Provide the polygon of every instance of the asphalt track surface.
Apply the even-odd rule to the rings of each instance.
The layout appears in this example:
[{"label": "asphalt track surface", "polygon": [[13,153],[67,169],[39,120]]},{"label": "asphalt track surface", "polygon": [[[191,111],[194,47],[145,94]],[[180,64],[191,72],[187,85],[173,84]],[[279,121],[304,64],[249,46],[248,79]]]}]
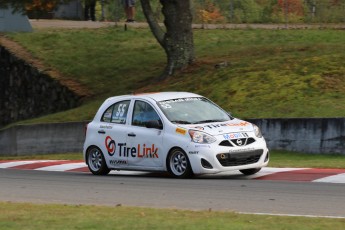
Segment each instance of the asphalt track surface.
[{"label": "asphalt track surface", "polygon": [[33,170],[0,169],[0,201],[73,204],[122,206],[141,206],[145,207],[202,210],[215,210],[234,211],[242,213],[250,213],[334,217],[345,218],[345,183],[323,183],[270,180],[253,180],[245,177],[239,173],[196,177],[191,179],[178,179],[172,178],[165,174],[157,174],[136,172],[132,173],[121,172],[104,176],[95,176],[89,173],[77,172],[64,172]]}]

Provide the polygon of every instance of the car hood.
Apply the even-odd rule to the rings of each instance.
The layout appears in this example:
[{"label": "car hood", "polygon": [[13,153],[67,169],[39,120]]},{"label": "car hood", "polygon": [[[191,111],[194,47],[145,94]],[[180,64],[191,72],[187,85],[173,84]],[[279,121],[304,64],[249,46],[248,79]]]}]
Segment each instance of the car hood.
[{"label": "car hood", "polygon": [[212,135],[219,135],[228,133],[239,132],[252,132],[253,130],[253,125],[249,122],[238,119],[234,119],[229,121],[223,122],[206,123],[202,124],[194,125],[179,125],[179,126],[187,129],[191,129],[200,130]]}]

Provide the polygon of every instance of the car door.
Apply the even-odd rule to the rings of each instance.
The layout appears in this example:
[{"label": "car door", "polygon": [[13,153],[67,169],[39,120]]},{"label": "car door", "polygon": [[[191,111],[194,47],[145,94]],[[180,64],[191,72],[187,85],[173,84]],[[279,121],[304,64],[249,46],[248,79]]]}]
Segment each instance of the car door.
[{"label": "car door", "polygon": [[130,104],[131,100],[125,100],[114,103],[106,109],[101,118],[99,129],[98,131],[99,137],[98,143],[100,143],[101,148],[107,162],[108,167],[115,168],[123,168],[128,166],[128,162],[127,157],[125,150],[126,146],[126,133],[128,125],[128,117],[127,119]]},{"label": "car door", "polygon": [[[127,137],[127,146],[130,146],[131,150],[129,152],[128,157],[129,165],[144,169],[162,169],[164,160],[162,154],[163,130],[163,126],[161,117],[158,114],[153,105],[146,101],[142,100],[135,100],[133,106],[131,120],[131,125],[128,126]],[[148,121],[156,121],[162,126],[159,128],[147,128],[146,125]]]}]

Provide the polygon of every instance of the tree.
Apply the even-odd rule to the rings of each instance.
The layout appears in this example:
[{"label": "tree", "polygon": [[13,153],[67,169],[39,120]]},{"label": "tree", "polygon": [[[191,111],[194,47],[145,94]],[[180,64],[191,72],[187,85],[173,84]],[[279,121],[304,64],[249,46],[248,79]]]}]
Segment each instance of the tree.
[{"label": "tree", "polygon": [[24,11],[25,5],[26,3],[31,2],[33,1],[23,0],[13,1],[9,2],[8,0],[0,0],[0,8],[6,8],[10,7],[14,9],[16,11],[20,11],[20,12]]},{"label": "tree", "polygon": [[25,4],[25,8],[28,14],[30,13],[37,19],[41,18],[41,16],[54,10],[56,7],[60,2],[59,0],[33,0],[32,3],[27,3]]},{"label": "tree", "polygon": [[302,0],[278,0],[274,10],[275,11],[274,13],[277,19],[283,21],[283,17],[285,19],[286,24],[288,21],[293,22],[299,22],[303,20],[304,14],[304,6]]},{"label": "tree", "polygon": [[158,42],[162,47],[164,49],[167,56],[167,64],[164,72],[159,79],[163,79],[174,74],[176,71],[185,69],[189,65],[193,63],[195,57],[194,54],[194,46],[192,26],[192,20],[193,20],[190,0],[160,0],[162,7],[162,11],[164,18],[165,29],[160,26],[155,17],[149,0],[141,0],[143,11],[152,32]]},{"label": "tree", "polygon": [[234,7],[233,17],[235,21],[235,22],[242,23],[251,23],[260,21],[261,14],[262,10],[262,7],[253,0],[235,0],[237,1],[232,0],[231,2],[233,9]]},{"label": "tree", "polygon": [[198,14],[197,15],[200,19],[200,20],[203,24],[206,23],[211,23],[224,22],[225,18],[224,17],[221,13],[219,8],[217,7],[215,3],[210,0],[208,0],[204,3],[204,7],[201,8],[203,9],[198,10]]},{"label": "tree", "polygon": [[313,15],[313,19],[318,22],[327,23],[333,23],[344,22],[345,20],[345,0],[330,0],[324,1],[310,0],[306,2],[310,4],[307,5],[313,5],[314,9]]}]

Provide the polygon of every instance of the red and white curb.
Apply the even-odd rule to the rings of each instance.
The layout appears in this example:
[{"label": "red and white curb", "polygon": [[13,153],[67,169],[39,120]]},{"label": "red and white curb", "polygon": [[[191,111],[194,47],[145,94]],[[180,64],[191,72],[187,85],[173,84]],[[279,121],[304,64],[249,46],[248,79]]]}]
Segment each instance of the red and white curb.
[{"label": "red and white curb", "polygon": [[[280,168],[265,167],[261,171],[254,175],[250,176],[243,176],[236,171],[233,172],[217,174],[225,176],[228,175],[240,175],[244,178],[262,180],[288,181],[305,182],[313,182],[336,183],[341,183],[345,184],[345,169],[326,169],[304,168]],[[4,161],[0,161],[0,169],[19,169],[28,170],[51,171],[76,172],[89,172],[87,165],[83,161],[75,160],[30,160],[20,161],[6,160]],[[111,174],[124,175],[135,175],[144,174],[147,172],[133,172],[124,170],[122,171],[112,171]]]}]

